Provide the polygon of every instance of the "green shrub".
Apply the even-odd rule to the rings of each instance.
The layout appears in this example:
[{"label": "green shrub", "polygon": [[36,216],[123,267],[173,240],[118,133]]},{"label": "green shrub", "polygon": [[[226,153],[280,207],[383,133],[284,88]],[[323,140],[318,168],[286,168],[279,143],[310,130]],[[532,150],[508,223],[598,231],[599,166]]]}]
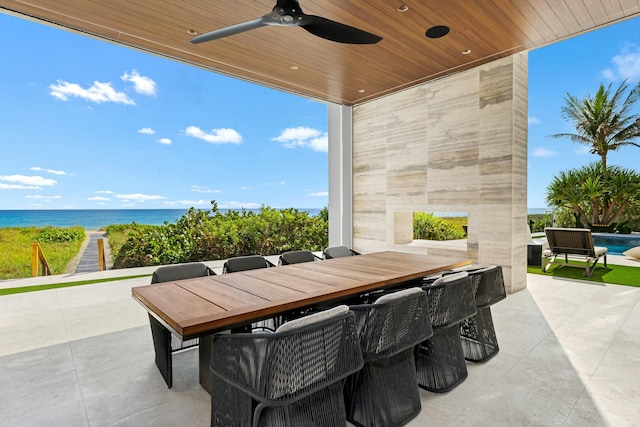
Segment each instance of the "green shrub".
[{"label": "green shrub", "polygon": [[86,238],[84,228],[79,226],[68,228],[55,228],[50,226],[45,228],[35,236],[35,240],[40,243],[47,242],[75,242],[82,241]]},{"label": "green shrub", "polygon": [[[258,212],[229,210],[224,214],[220,213],[214,200],[211,212],[192,208],[173,224],[167,223],[161,226],[140,226],[136,224],[108,227],[109,239],[114,257],[114,268],[171,264],[175,263],[221,259],[249,254],[272,255],[292,250],[304,249],[318,251],[328,246],[328,223],[321,215],[311,216],[306,212],[291,208],[279,210],[264,206]],[[114,244],[111,233],[116,236]]]},{"label": "green shrub", "polygon": [[465,238],[465,234],[463,230],[444,220],[430,213],[422,212],[413,212],[413,238],[421,240],[434,240],[438,241],[464,239]]}]

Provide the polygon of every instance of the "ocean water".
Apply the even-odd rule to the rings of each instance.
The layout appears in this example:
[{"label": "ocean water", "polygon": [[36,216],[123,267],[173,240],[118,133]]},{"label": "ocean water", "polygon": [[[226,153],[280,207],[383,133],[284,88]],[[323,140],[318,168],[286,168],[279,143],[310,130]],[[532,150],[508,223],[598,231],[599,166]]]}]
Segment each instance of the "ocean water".
[{"label": "ocean water", "polygon": [[[62,227],[81,226],[89,230],[97,230],[112,224],[129,224],[133,222],[149,225],[161,225],[165,222],[173,223],[186,213],[188,209],[106,209],[104,210],[0,210],[0,228],[7,227],[42,227],[49,226]],[[307,211],[311,215],[317,215],[321,209],[298,209],[302,211]],[[220,213],[225,213],[226,209],[220,209]]]}]

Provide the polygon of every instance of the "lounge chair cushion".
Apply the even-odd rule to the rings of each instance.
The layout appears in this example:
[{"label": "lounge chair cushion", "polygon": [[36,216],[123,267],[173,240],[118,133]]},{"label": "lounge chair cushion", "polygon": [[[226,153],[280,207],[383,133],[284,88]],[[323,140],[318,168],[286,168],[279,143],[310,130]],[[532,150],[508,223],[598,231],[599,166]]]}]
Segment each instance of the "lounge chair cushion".
[{"label": "lounge chair cushion", "polygon": [[638,247],[634,247],[622,253],[626,256],[633,258],[640,259],[640,246],[636,246]]},{"label": "lounge chair cushion", "polygon": [[607,251],[608,249],[605,247],[594,246],[595,255],[596,257],[604,255]]}]

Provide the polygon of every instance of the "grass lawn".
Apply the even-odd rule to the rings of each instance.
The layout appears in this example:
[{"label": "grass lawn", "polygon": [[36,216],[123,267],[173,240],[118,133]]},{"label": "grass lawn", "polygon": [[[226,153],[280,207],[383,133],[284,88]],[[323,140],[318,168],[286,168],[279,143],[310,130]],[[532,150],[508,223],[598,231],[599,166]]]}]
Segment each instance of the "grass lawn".
[{"label": "grass lawn", "polygon": [[[615,284],[640,287],[640,268],[638,267],[615,265],[609,264],[606,268],[600,260],[594,270],[591,277],[583,277],[584,269],[567,266],[553,266],[545,273],[542,272],[541,267],[536,267],[528,266],[527,273],[547,275],[560,278],[581,280],[602,283]],[[575,265],[581,265],[578,261]]]},{"label": "grass lawn", "polygon": [[146,275],[139,275],[129,276],[110,278],[89,280],[72,282],[29,286],[0,289],[0,296],[45,290],[62,288],[83,285],[95,284],[99,283],[130,279],[142,277],[150,277],[151,275],[144,274]]},{"label": "grass lawn", "polygon": [[[13,228],[0,228],[0,280],[31,277],[32,273],[31,268],[32,242],[39,242],[51,271],[54,275],[63,273],[68,263],[74,258],[81,248],[84,237],[84,229],[80,227],[74,227],[67,229],[60,229],[29,227],[15,227]],[[82,239],[73,241],[42,241],[46,239],[52,240],[51,235],[67,234],[67,232],[82,234]]]}]

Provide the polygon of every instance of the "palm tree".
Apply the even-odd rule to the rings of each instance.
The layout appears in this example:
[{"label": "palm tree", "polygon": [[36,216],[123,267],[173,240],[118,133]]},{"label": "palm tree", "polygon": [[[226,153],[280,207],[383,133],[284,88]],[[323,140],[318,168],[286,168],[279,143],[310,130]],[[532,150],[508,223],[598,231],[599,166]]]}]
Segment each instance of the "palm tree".
[{"label": "palm tree", "polygon": [[549,206],[569,210],[573,213],[577,227],[592,225],[605,224],[609,225],[618,222],[627,210],[632,211],[640,207],[640,174],[631,169],[627,169],[614,165],[610,167],[606,176],[600,162],[596,162],[581,168],[560,172],[547,187],[547,202]]},{"label": "palm tree", "polygon": [[576,129],[577,134],[567,133],[550,135],[554,138],[564,138],[591,147],[590,153],[600,155],[603,173],[607,174],[607,155],[609,151],[614,151],[623,146],[632,145],[640,148],[640,144],[633,141],[640,136],[640,115],[629,113],[640,98],[640,82],[630,90],[625,98],[625,93],[630,86],[625,79],[615,92],[611,95],[611,83],[606,89],[602,83],[594,97],[588,95],[584,100],[567,93],[565,100],[566,104],[561,111],[562,117],[572,122]]}]

